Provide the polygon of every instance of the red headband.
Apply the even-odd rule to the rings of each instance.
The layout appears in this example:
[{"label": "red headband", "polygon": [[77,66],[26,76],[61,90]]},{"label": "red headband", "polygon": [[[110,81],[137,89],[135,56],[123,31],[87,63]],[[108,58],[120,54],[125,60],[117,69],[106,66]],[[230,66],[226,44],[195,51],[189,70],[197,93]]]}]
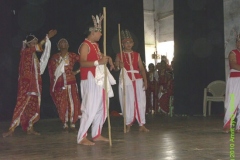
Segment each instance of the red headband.
[{"label": "red headband", "polygon": [[122,43],[124,43],[128,41],[134,42],[133,41],[133,39],[131,38],[126,38],[122,40]]}]

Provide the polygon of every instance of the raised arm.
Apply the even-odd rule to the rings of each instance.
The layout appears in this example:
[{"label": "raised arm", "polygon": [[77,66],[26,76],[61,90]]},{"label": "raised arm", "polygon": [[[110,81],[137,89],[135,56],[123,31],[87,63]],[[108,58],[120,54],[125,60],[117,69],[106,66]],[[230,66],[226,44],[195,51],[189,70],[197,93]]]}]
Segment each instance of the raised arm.
[{"label": "raised arm", "polygon": [[[56,35],[57,34],[57,30],[50,30],[47,35],[49,39]],[[46,37],[44,37],[44,39],[40,41],[39,45],[42,49],[42,47],[45,43],[46,41]]]}]

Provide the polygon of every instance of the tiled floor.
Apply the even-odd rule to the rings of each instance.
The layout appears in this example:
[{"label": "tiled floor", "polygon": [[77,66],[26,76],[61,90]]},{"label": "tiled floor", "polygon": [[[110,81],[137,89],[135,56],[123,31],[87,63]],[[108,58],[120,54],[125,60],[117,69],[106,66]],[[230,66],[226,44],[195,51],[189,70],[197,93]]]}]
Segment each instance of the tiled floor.
[{"label": "tiled floor", "polygon": [[[130,133],[123,134],[123,117],[111,117],[112,148],[109,143],[103,142],[98,142],[93,146],[88,146],[78,145],[76,141],[77,133],[64,133],[61,129],[61,122],[57,119],[47,119],[41,120],[35,125],[35,129],[41,132],[41,136],[26,135],[19,126],[16,130],[15,134],[11,137],[4,138],[0,137],[0,159],[3,160],[83,160],[160,160],[230,160],[230,138],[231,134],[225,134],[221,132],[222,124],[222,117],[172,117],[172,118],[161,115],[147,115],[147,126],[151,131],[148,133],[139,132],[137,124],[133,125]],[[240,134],[236,134],[234,135],[235,158],[236,160],[240,159]],[[6,131],[10,124],[10,122],[0,122],[0,133]],[[107,120],[103,129],[103,136],[108,136]]]}]

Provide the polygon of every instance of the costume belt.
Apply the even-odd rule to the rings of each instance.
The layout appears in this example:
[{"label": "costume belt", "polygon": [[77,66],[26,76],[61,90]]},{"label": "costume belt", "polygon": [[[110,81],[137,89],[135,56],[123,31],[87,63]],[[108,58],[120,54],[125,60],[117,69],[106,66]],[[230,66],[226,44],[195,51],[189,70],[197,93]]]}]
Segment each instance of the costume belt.
[{"label": "costume belt", "polygon": [[230,77],[240,77],[240,72],[231,72],[230,75]]}]

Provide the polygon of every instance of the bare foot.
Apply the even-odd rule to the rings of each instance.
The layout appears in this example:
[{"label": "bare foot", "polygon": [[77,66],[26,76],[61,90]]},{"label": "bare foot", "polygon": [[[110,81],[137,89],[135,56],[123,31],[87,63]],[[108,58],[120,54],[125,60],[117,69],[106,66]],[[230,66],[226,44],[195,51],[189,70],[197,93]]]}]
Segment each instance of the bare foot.
[{"label": "bare foot", "polygon": [[223,129],[223,133],[229,133],[231,131],[228,129]]},{"label": "bare foot", "polygon": [[14,132],[14,130],[9,130],[9,131],[2,134],[3,138],[10,136],[12,136]]},{"label": "bare foot", "polygon": [[100,136],[94,139],[93,141],[101,141],[108,142],[110,140],[106,138],[100,135]]},{"label": "bare foot", "polygon": [[149,130],[144,126],[140,126],[139,129],[140,132],[149,132]]},{"label": "bare foot", "polygon": [[68,131],[73,132],[77,132],[76,128],[74,127],[70,127],[70,130]]},{"label": "bare foot", "polygon": [[86,137],[82,139],[79,143],[79,144],[91,146],[96,144],[90,141],[89,141]]},{"label": "bare foot", "polygon": [[31,135],[30,134],[36,135],[40,135],[40,133],[33,130],[35,129],[32,128],[27,130],[27,134]]},{"label": "bare foot", "polygon": [[68,127],[64,127],[66,128],[63,128],[63,132],[66,133],[68,132]]},{"label": "bare foot", "polygon": [[127,125],[126,128],[126,132],[130,132],[131,126],[132,125]]}]

